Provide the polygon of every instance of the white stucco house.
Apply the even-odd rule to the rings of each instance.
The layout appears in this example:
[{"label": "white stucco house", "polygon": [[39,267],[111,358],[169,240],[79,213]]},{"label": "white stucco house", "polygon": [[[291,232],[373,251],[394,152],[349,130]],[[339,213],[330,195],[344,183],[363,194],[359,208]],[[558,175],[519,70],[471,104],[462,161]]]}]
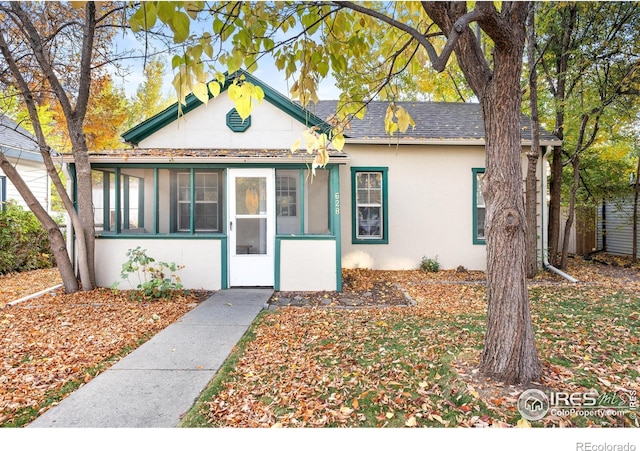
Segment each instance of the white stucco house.
[{"label": "white stucco house", "polygon": [[[304,150],[292,154],[290,148],[308,126],[329,127],[323,120],[335,111],[336,101],[322,101],[307,110],[248,74],[246,79],[262,87],[266,98],[243,123],[226,95],[218,96],[205,105],[190,95],[179,120],[175,104],[123,134],[131,149],[95,153],[90,157],[94,173],[94,200],[96,219],[96,265],[98,285],[107,286],[118,280],[127,250],[141,245],[154,259],[185,265],[179,276],[187,288],[213,290],[244,286],[267,286],[284,291],[341,290],[341,268],[416,269],[423,257],[437,258],[443,268],[485,269],[486,252],[484,242],[484,205],[479,186],[485,164],[483,127],[479,104],[403,103],[416,122],[416,128],[389,138],[384,131],[385,102],[372,102],[364,120],[353,120],[342,152],[332,151],[327,166],[309,177],[310,157]],[[541,150],[559,141],[545,132],[541,138]],[[529,144],[527,121],[523,120],[523,151]],[[541,192],[546,192],[542,175],[543,157],[538,171]],[[543,208],[539,210],[539,227],[543,230]]]},{"label": "white stucco house", "polygon": [[[50,212],[50,182],[37,143],[33,135],[7,116],[0,114],[0,151],[14,166],[30,188],[42,206]],[[28,206],[6,175],[0,170],[0,204],[13,200],[27,211]]]}]

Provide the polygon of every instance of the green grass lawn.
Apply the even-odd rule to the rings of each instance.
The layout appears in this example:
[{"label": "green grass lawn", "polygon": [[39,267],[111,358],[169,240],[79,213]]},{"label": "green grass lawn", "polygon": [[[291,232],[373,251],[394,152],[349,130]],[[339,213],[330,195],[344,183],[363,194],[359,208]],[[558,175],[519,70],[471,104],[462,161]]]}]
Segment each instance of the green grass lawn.
[{"label": "green grass lawn", "polygon": [[[410,288],[409,293],[418,302],[415,307],[353,310],[337,309],[286,308],[261,314],[220,373],[182,422],[183,427],[458,427],[515,426],[520,417],[515,404],[523,387],[510,387],[479,379],[473,370],[482,349],[485,317],[485,289],[480,286],[431,284]],[[559,285],[529,288],[538,350],[545,370],[541,385],[545,390],[581,392],[595,390],[600,394],[611,394],[640,388],[640,294],[620,288]],[[549,417],[531,422],[532,426],[638,426],[638,420],[629,413],[621,417]]]}]

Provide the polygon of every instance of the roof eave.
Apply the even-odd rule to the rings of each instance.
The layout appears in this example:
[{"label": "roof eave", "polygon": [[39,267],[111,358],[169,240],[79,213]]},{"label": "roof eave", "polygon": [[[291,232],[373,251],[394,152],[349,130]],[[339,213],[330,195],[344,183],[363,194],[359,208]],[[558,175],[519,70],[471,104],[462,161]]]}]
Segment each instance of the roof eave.
[{"label": "roof eave", "polygon": [[[121,156],[95,156],[89,158],[90,163],[111,164],[201,164],[246,164],[250,163],[255,164],[306,164],[311,165],[313,162],[313,158],[302,157],[167,157],[145,156],[136,156],[124,158]],[[349,158],[346,154],[343,156],[329,156],[328,164],[345,164],[349,162]],[[73,160],[68,160],[67,163],[73,162]]]},{"label": "roof eave", "polygon": [[[423,145],[456,146],[485,146],[486,142],[484,138],[479,138],[475,139],[465,138],[450,139],[438,138],[425,139],[415,138],[408,138],[386,137],[384,138],[366,138],[368,139],[348,138],[345,140],[345,144],[351,144],[400,145]],[[562,144],[560,140],[539,139],[539,146],[558,146]],[[531,145],[531,139],[522,139],[520,145],[527,146]]]}]

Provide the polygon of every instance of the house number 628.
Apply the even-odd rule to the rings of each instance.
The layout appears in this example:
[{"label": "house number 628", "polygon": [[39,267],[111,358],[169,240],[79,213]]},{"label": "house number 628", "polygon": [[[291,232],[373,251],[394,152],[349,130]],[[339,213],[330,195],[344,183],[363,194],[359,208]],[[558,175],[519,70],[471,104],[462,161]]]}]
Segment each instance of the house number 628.
[{"label": "house number 628", "polygon": [[334,196],[335,213],[336,215],[340,215],[340,193],[335,193]]}]

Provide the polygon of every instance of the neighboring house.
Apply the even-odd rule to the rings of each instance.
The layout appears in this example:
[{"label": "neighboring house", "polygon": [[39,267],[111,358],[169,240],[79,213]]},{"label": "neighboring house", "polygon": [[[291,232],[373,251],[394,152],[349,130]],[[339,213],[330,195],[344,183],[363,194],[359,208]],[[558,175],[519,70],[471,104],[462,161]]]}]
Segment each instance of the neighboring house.
[{"label": "neighboring house", "polygon": [[[632,192],[627,197],[613,201],[604,202],[598,207],[597,224],[597,249],[614,255],[631,256],[633,247],[633,204],[634,196]],[[640,225],[635,230],[636,236],[640,241]]]},{"label": "neighboring house", "polygon": [[[35,138],[33,135],[7,116],[0,114],[0,150],[14,166],[44,208],[50,211],[50,189],[49,178]],[[28,206],[6,175],[0,170],[0,202],[4,203],[14,199],[21,206],[28,210]]]},{"label": "neighboring house", "polygon": [[[263,88],[266,98],[243,123],[226,95],[221,95],[204,105],[190,95],[179,120],[176,104],[123,134],[133,149],[96,153],[89,157],[94,171],[94,201],[96,216],[96,273],[98,285],[107,286],[118,280],[127,250],[141,245],[154,259],[185,265],[179,276],[187,288],[217,289],[240,286],[269,286],[279,290],[341,290],[341,268],[416,269],[423,256],[437,258],[443,268],[485,269],[484,204],[479,186],[485,164],[483,126],[479,104],[402,102],[416,121],[416,129],[390,137],[383,132],[386,103],[373,101],[364,120],[352,122],[343,152],[332,151],[327,166],[309,177],[310,156],[303,150],[293,153],[289,150],[308,126],[329,127],[324,121],[335,109],[336,102],[321,102],[309,111],[247,74],[247,79]],[[540,146],[559,145],[556,137],[543,133]],[[545,177],[540,177],[545,160],[541,157],[538,173],[540,192],[546,194]],[[523,152],[529,146],[528,121],[523,120]],[[539,234],[542,238],[546,212],[539,207]],[[527,160],[523,157],[523,181]]]}]

